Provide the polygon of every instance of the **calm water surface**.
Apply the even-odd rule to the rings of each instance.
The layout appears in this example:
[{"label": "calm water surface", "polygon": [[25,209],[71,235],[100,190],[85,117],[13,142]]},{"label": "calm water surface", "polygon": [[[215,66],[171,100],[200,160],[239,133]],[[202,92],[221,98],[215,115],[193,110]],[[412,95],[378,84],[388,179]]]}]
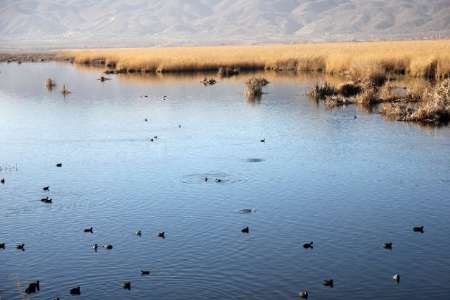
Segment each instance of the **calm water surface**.
[{"label": "calm water surface", "polygon": [[[0,177],[7,181],[0,188],[0,242],[6,242],[6,250],[0,250],[0,299],[22,299],[28,282],[41,280],[41,290],[33,299],[69,298],[69,289],[80,285],[83,299],[295,299],[300,290],[308,287],[311,299],[450,299],[450,131],[448,127],[429,129],[410,124],[386,121],[380,116],[352,106],[330,111],[303,96],[316,79],[295,77],[270,77],[271,83],[260,101],[248,101],[242,94],[244,77],[220,80],[216,86],[202,87],[199,77],[167,78],[116,77],[104,83],[97,81],[98,71],[77,69],[69,64],[44,63],[40,64],[0,64]],[[46,90],[43,82],[49,77],[55,78],[59,84],[67,83],[72,94],[64,98],[57,87],[52,93]],[[94,243],[114,245],[112,251],[100,248],[96,253],[91,247]],[[330,278],[335,280],[334,289],[322,287],[321,280]],[[425,234],[413,233],[412,226],[425,225]],[[119,285],[126,280],[131,280],[132,290],[124,290]],[[49,194],[54,204],[42,204],[39,199]],[[314,240],[314,250],[304,250],[302,244]],[[383,242],[393,241],[393,251],[383,250]],[[242,208],[255,208],[254,214],[239,214]],[[399,286],[391,280],[394,273],[401,273]],[[15,243],[26,244],[25,252],[15,250]],[[141,277],[140,269],[152,271],[150,276]],[[82,229],[94,226],[94,234],[84,233]],[[240,233],[244,226],[250,226],[250,234]],[[167,232],[164,240],[157,237],[159,231]],[[63,162],[63,168],[54,167],[57,162]],[[48,184],[51,192],[41,191]],[[142,237],[134,235],[140,228]]]}]

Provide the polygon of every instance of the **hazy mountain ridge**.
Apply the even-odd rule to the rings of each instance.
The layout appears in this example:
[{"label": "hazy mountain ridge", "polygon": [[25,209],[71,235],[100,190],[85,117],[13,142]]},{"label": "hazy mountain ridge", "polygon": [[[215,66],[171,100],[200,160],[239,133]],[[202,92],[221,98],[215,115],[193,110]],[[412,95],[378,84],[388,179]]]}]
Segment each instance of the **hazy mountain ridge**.
[{"label": "hazy mountain ridge", "polygon": [[113,0],[68,0],[64,1],[50,0],[20,0],[14,1],[0,0],[0,46],[5,47],[17,45],[34,44],[62,47],[107,46],[140,46],[186,44],[251,43],[337,40],[398,38],[442,36],[450,36],[450,0],[275,0],[131,0],[127,1]]}]

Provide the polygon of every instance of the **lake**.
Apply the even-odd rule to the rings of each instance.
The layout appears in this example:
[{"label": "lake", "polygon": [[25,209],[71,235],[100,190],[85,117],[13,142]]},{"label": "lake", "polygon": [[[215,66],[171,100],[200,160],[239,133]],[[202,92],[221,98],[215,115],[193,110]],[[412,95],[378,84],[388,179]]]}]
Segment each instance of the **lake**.
[{"label": "lake", "polygon": [[[319,77],[267,74],[270,83],[261,99],[249,100],[242,94],[247,75],[218,80],[216,85],[205,87],[200,82],[202,75],[154,76],[121,75],[104,82],[97,81],[99,70],[51,62],[47,63],[0,64],[0,178],[5,178],[5,184],[0,184],[0,243],[6,243],[6,249],[0,249],[0,299],[23,299],[29,282],[40,279],[40,292],[32,295],[33,299],[69,298],[69,289],[80,285],[83,299],[298,299],[298,292],[308,288],[311,299],[448,299],[450,272],[450,127],[428,128],[409,123],[387,121],[380,115],[354,105],[331,110],[304,95]],[[46,90],[45,81],[50,76],[59,84],[53,91]],[[59,92],[64,82],[72,93],[65,97]],[[324,279],[334,279],[334,288],[322,286]],[[131,291],[120,287],[123,281],[131,281]],[[314,241],[314,249],[303,249],[303,243]],[[413,232],[413,226],[425,226],[424,233]],[[391,279],[396,272],[402,277],[399,285]],[[393,250],[383,249],[384,242],[393,242]],[[54,200],[51,204],[40,202],[46,195]],[[25,243],[25,251],[16,250],[17,243]],[[239,212],[246,208],[255,209],[247,215]],[[141,270],[150,270],[150,275],[141,277]],[[84,229],[93,226],[93,233],[85,233]],[[97,252],[91,248],[96,243],[100,246]],[[240,232],[248,225],[249,234]],[[157,236],[164,230],[165,240]],[[102,248],[111,243],[113,250]],[[134,234],[142,229],[142,237]]]}]

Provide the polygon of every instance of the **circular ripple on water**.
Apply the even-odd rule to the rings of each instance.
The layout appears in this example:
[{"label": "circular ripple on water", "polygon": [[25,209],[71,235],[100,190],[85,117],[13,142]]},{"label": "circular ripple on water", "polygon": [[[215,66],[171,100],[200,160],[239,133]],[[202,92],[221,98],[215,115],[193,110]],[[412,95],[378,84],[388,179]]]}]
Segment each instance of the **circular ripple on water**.
[{"label": "circular ripple on water", "polygon": [[[207,173],[201,173],[184,175],[182,178],[182,182],[188,184],[231,184],[244,181],[243,180],[243,179],[233,175],[222,172],[211,172]],[[208,181],[205,181],[205,178],[208,178]],[[216,181],[220,179],[220,182]]]}]

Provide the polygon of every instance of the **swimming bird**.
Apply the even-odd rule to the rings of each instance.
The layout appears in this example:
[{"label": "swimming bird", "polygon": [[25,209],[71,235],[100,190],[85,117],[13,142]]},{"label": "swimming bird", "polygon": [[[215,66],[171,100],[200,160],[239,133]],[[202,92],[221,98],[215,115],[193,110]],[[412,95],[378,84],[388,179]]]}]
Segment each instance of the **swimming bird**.
[{"label": "swimming bird", "polygon": [[249,233],[249,227],[246,227],[242,229],[241,232],[244,233]]},{"label": "swimming bird", "polygon": [[414,232],[417,232],[424,233],[424,226],[415,226],[413,229]]},{"label": "swimming bird", "polygon": [[313,249],[313,243],[312,241],[308,243],[304,243],[303,246],[304,249]]},{"label": "swimming bird", "polygon": [[40,287],[39,280],[38,281],[30,283],[29,284],[27,288],[26,287],[25,291],[27,294],[36,293],[38,291],[40,291]]},{"label": "swimming bird", "polygon": [[158,136],[154,136],[154,139],[158,139]]},{"label": "swimming bird", "polygon": [[146,122],[148,122],[148,119],[146,118],[143,120]]},{"label": "swimming bird", "polygon": [[98,250],[98,244],[95,244],[91,247],[93,248],[95,252]]},{"label": "swimming bird", "polygon": [[108,250],[112,250],[113,248],[114,247],[110,244],[109,244],[102,246]]},{"label": "swimming bird", "polygon": [[394,274],[392,278],[394,278],[392,279],[398,283],[400,282],[400,275],[398,274]]},{"label": "swimming bird", "polygon": [[204,180],[206,183],[208,181],[208,177],[205,177]]},{"label": "swimming bird", "polygon": [[52,202],[52,198],[46,197],[47,198],[43,198],[42,197],[41,202],[49,204],[53,203]]},{"label": "swimming bird", "polygon": [[103,76],[101,76],[101,77],[96,80],[98,80],[102,82],[107,81],[105,80],[110,80],[110,78],[107,78]]},{"label": "swimming bird", "polygon": [[154,142],[154,139],[152,138],[151,137],[150,142]]},{"label": "swimming bird", "polygon": [[247,209],[241,209],[239,212],[242,214],[248,214],[253,212],[255,210],[251,209],[245,208]]},{"label": "swimming bird", "polygon": [[384,243],[384,249],[391,250],[392,250],[392,242],[386,242],[388,243]]},{"label": "swimming bird", "polygon": [[300,292],[299,293],[299,297],[303,299],[308,299],[309,294],[308,290],[304,289],[306,290],[304,290]]},{"label": "swimming bird", "polygon": [[178,128],[181,128],[183,126],[179,125],[178,124]]},{"label": "swimming bird", "polygon": [[49,191],[50,187],[48,186],[44,187],[43,186],[43,191]]},{"label": "swimming bird", "polygon": [[73,288],[70,290],[70,294],[73,295],[79,295],[81,294],[81,290],[79,285],[78,287]]},{"label": "swimming bird", "polygon": [[58,163],[57,162],[56,167],[62,167],[62,163]]},{"label": "swimming bird", "polygon": [[63,95],[64,96],[65,96],[71,93],[72,92],[67,89],[65,84],[64,84],[62,89],[61,92]]},{"label": "swimming bird", "polygon": [[217,178],[216,177],[215,182],[220,183],[222,182],[222,179],[220,179]]},{"label": "swimming bird", "polygon": [[332,279],[326,279],[328,280],[323,280],[322,283],[323,285],[329,287],[333,287],[334,285],[334,280]]},{"label": "swimming bird", "polygon": [[165,239],[165,232],[159,232],[158,235],[158,237]]},{"label": "swimming bird", "polygon": [[265,143],[265,139],[266,138],[260,140],[261,143]]},{"label": "swimming bird", "polygon": [[150,271],[141,270],[141,274],[142,276],[149,275],[150,275]]},{"label": "swimming bird", "polygon": [[93,233],[93,227],[88,228],[84,229],[84,232],[87,233]]},{"label": "swimming bird", "polygon": [[5,249],[5,243],[0,243],[0,249]]},{"label": "swimming bird", "polygon": [[140,230],[139,229],[136,233],[136,235],[140,237],[142,235],[142,231]]},{"label": "swimming bird", "polygon": [[122,283],[122,288],[130,290],[131,288],[131,283],[130,281],[126,281]]},{"label": "swimming bird", "polygon": [[5,184],[5,178],[2,178],[0,181],[1,184]]},{"label": "swimming bird", "polygon": [[25,249],[25,244],[23,243],[19,244],[17,244],[16,247],[17,250],[21,250],[24,251]]}]

